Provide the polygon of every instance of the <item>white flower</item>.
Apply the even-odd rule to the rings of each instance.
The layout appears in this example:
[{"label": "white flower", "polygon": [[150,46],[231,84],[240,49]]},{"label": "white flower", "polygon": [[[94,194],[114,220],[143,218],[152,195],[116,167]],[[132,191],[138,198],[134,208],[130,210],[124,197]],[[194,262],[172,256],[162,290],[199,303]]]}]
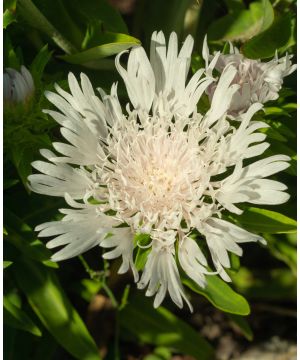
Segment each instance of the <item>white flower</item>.
[{"label": "white flower", "polygon": [[34,84],[32,76],[25,66],[21,66],[21,70],[19,73],[17,70],[10,68],[6,68],[3,75],[3,98],[4,102],[8,104],[23,103],[27,101],[33,95],[34,91]]},{"label": "white flower", "polygon": [[[282,86],[283,82],[283,78],[289,75],[296,70],[296,64],[292,65],[291,61],[292,55],[287,55],[279,59],[277,53],[271,61],[267,62],[263,62],[256,60],[249,59],[242,55],[237,48],[230,43],[230,49],[229,54],[222,54],[218,52],[213,55],[209,54],[206,37],[205,37],[202,54],[206,64],[206,74],[211,75],[214,67],[220,74],[229,63],[236,68],[237,72],[231,84],[236,84],[240,85],[240,89],[234,95],[228,113],[234,117],[248,110],[251,104],[258,102],[263,104],[271,100],[275,100],[279,97],[278,93]],[[211,101],[217,85],[213,83],[207,90],[208,95]]]},{"label": "white flower", "polygon": [[[131,268],[137,282],[139,277],[134,264],[134,233],[150,234],[149,255],[137,287],[146,289],[146,296],[155,295],[154,306],[159,306],[167,293],[180,308],[184,300],[189,304],[181,282],[176,257],[183,271],[200,286],[205,287],[205,275],[211,273],[207,265],[207,260],[199,246],[205,246],[205,240],[196,241],[191,233],[197,231],[204,236],[217,271],[226,281],[230,280],[224,268],[230,268],[228,251],[241,255],[241,249],[237,243],[249,241],[264,241],[261,237],[247,232],[220,218],[224,209],[237,213],[243,212],[236,205],[243,202],[258,204],[278,204],[287,200],[286,187],[277,181],[264,178],[288,167],[288,157],[280,155],[245,165],[244,160],[262,154],[269,145],[264,140],[266,136],[256,131],[267,125],[262,122],[253,122],[250,117],[263,106],[256,103],[232,126],[225,118],[234,95],[240,86],[231,84],[237,73],[233,66],[226,66],[220,77],[208,112],[204,115],[198,114],[196,108],[199,98],[212,82],[212,77],[203,77],[204,69],[199,70],[186,84],[193,42],[191,37],[187,38],[178,54],[176,34],[172,34],[167,48],[162,32],[153,34],[150,62],[141,46],[130,51],[126,70],[119,64],[121,54],[116,58],[116,66],[124,80],[131,101],[132,111],[127,105],[127,113],[123,113],[117,95],[117,86],[113,84],[111,94],[105,94],[100,88],[101,99],[95,94],[87,77],[82,73],[80,85],[73,74],[69,75],[70,94],[55,86],[58,94],[47,92],[46,96],[60,111],[47,111],[61,126],[61,134],[69,143],[53,143],[54,148],[62,157],[48,150],[40,151],[47,161],[35,161],[32,166],[42,173],[29,176],[30,187],[33,191],[52,196],[64,196],[70,208],[60,210],[65,216],[62,220],[43,224],[37,227],[40,236],[55,236],[48,242],[47,247],[65,246],[52,257],[57,261],[75,256],[97,245],[113,249],[103,255],[105,259],[113,259],[122,255],[121,273]],[[138,243],[137,247],[145,247]]]}]

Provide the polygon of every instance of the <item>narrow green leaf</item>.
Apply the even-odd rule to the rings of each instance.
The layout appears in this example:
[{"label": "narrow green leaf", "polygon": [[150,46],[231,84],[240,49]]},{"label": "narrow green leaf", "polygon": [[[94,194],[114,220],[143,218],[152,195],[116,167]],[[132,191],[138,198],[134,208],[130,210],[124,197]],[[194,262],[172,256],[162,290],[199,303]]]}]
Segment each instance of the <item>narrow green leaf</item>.
[{"label": "narrow green leaf", "polygon": [[235,326],[238,328],[245,337],[247,340],[252,341],[253,339],[253,333],[248,322],[246,318],[242,316],[232,314],[228,314],[228,316],[234,325]]},{"label": "narrow green leaf", "polygon": [[4,259],[3,264],[3,269],[5,269],[9,267],[9,266],[13,264],[13,262],[11,261],[5,261]]},{"label": "narrow green leaf", "polygon": [[19,68],[20,70],[21,62],[13,45],[9,35],[8,32],[5,32],[4,35],[4,44],[3,48],[4,52],[4,66],[7,67],[11,67],[18,70]]},{"label": "narrow green leaf", "polygon": [[288,141],[280,132],[275,129],[271,127],[267,128],[260,129],[260,132],[267,134],[267,137],[282,142],[286,142]]},{"label": "narrow green leaf", "polygon": [[57,263],[50,261],[51,253],[46,247],[40,240],[36,238],[36,235],[29,226],[25,223],[9,210],[5,208],[4,213],[4,221],[6,225],[8,232],[7,236],[5,239],[11,243],[19,250],[28,258],[38,261],[42,262],[44,265],[55,268],[59,268],[58,267]]},{"label": "narrow green leaf", "polygon": [[3,315],[4,321],[5,324],[10,326],[14,328],[20,329],[31,333],[36,336],[41,336],[42,334],[40,330],[33,322],[26,313],[11,302],[10,301],[5,295],[3,298],[4,311]]},{"label": "narrow green leaf", "polygon": [[257,208],[251,207],[244,210],[242,214],[237,216],[232,214],[231,213],[230,218],[239,223],[243,225],[244,228],[251,231],[274,234],[277,233],[291,233],[296,232],[297,228],[297,223],[295,220],[288,217],[282,214],[273,211]]},{"label": "narrow green leaf", "polygon": [[45,67],[49,61],[51,57],[52,53],[48,49],[48,45],[46,44],[38,53],[34,59],[30,67],[30,71],[35,81],[35,83],[39,83],[41,80],[42,75]]},{"label": "narrow green leaf", "polygon": [[10,188],[19,183],[19,179],[3,179],[3,189],[6,190]]},{"label": "narrow green leaf", "polygon": [[[70,42],[75,49],[79,50],[81,45],[82,40],[84,36],[84,31],[82,28],[81,24],[73,15],[70,11],[75,5],[73,0],[70,7],[70,1],[60,0],[32,0],[35,5],[39,10],[63,38]],[[86,1],[89,2],[89,0]],[[56,15],[59,14],[59,16]]]},{"label": "narrow green leaf", "polygon": [[3,16],[3,28],[6,29],[8,25],[9,25],[14,22],[16,22],[16,0],[6,0],[3,5],[3,11],[4,9]]},{"label": "narrow green leaf", "polygon": [[[128,34],[128,30],[127,26],[118,10],[113,7],[108,1],[104,0],[88,0],[84,1],[78,0],[73,0],[71,4],[68,0],[64,0],[64,3],[67,8],[71,16],[76,19],[78,23],[85,23],[86,25],[97,22],[107,31]],[[51,4],[52,0],[49,0]]]},{"label": "narrow green leaf", "polygon": [[38,30],[44,33],[52,39],[60,48],[64,50],[67,54],[76,52],[76,47],[55,28],[42,13],[31,0],[18,0],[17,10],[20,15],[29,25]]},{"label": "narrow green leaf", "polygon": [[244,44],[241,49],[242,53],[247,57],[251,59],[261,59],[268,58],[274,56],[276,50],[284,47],[286,50],[286,46],[290,41],[293,31],[293,21],[290,14],[285,14],[287,15],[282,16],[275,20],[273,24],[270,28],[254,37]]},{"label": "narrow green leaf", "polygon": [[155,310],[151,301],[143,296],[137,296],[129,297],[129,304],[120,313],[120,320],[122,328],[136,336],[142,342],[160,346],[170,346],[185,354],[193,356],[197,359],[205,360],[212,359],[213,348],[205,340],[187,324],[178,318],[162,306]]},{"label": "narrow green leaf", "polygon": [[3,14],[3,28],[6,29],[11,23],[16,22],[15,12],[14,14],[11,10],[7,9],[6,9]]},{"label": "narrow green leaf", "polygon": [[183,278],[183,283],[195,292],[202,295],[208,299],[215,307],[225,312],[240,315],[248,315],[250,312],[250,308],[248,303],[246,299],[241,295],[237,293],[225,282],[216,275],[212,275],[206,277],[207,284],[205,288],[201,288],[194,282],[188,278]]},{"label": "narrow green leaf", "polygon": [[56,340],[63,347],[78,360],[99,360],[100,358],[98,350],[95,343],[82,320],[77,312],[70,303],[53,270],[43,266],[35,262],[29,261],[24,259],[17,263],[15,267],[14,274],[18,284],[27,297],[28,301],[32,308],[43,324]]},{"label": "narrow green leaf", "polygon": [[282,108],[278,107],[264,107],[264,109],[263,109],[266,115],[282,115],[289,116],[289,113]]},{"label": "narrow green leaf", "polygon": [[268,243],[268,247],[267,248],[271,253],[274,257],[282,261],[289,266],[293,273],[296,275],[297,271],[297,251],[296,244],[292,244],[287,237],[283,235],[279,236],[275,236],[268,234],[264,234],[264,236]]},{"label": "narrow green leaf", "polygon": [[83,65],[93,67],[93,63],[105,57],[111,56],[116,54],[133,46],[139,45],[140,41],[137,39],[128,35],[122,34],[109,33],[105,33],[102,38],[99,38],[99,45],[95,47],[70,55],[64,55],[59,57],[64,60],[73,64]]}]

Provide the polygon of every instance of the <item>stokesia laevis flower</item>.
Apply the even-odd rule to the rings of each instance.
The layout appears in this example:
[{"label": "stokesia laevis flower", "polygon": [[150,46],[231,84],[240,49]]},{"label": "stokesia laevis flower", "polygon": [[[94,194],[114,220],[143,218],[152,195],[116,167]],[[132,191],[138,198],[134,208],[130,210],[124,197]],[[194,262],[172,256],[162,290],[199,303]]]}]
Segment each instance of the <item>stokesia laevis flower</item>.
[{"label": "stokesia laevis flower", "polygon": [[[291,61],[292,55],[287,55],[279,59],[277,53],[271,61],[267,62],[261,62],[261,60],[254,60],[246,58],[240,51],[229,42],[230,49],[228,54],[223,54],[218,52],[210,56],[206,36],[204,40],[202,54],[206,64],[206,71],[210,76],[214,67],[220,74],[229,63],[236,68],[237,72],[231,84],[239,84],[240,88],[233,96],[230,106],[228,110],[228,114],[234,117],[239,114],[246,112],[252,104],[258,102],[263,104],[271,100],[275,100],[279,97],[278,93],[282,86],[283,82],[283,78],[289,75],[296,70],[296,64],[292,65]],[[216,87],[216,82],[206,90],[211,101]]]},{"label": "stokesia laevis flower", "polygon": [[[48,195],[64,197],[70,208],[59,210],[66,216],[60,221],[53,221],[37,226],[40,237],[55,237],[47,243],[48,248],[64,247],[52,256],[55,262],[76,256],[97,245],[109,250],[103,255],[105,259],[123,258],[119,274],[131,268],[139,288],[147,288],[146,296],[155,295],[154,306],[159,306],[167,293],[179,307],[183,307],[183,299],[189,304],[180,279],[179,267],[200,286],[205,287],[205,275],[209,273],[206,259],[192,233],[197,232],[205,238],[217,271],[224,280],[231,281],[224,269],[230,267],[228,250],[240,256],[243,252],[238,243],[264,240],[258,235],[250,233],[221,218],[223,209],[240,215],[239,203],[266,204],[281,204],[290,197],[285,193],[286,186],[279,182],[265,178],[288,167],[288,157],[284,155],[272,156],[245,166],[244,160],[261,155],[270,144],[264,142],[266,136],[256,130],[268,126],[262,122],[250,121],[253,114],[263,106],[257,103],[253,104],[246,113],[240,115],[237,127],[232,126],[226,118],[226,114],[239,85],[231,85],[238,72],[234,66],[226,66],[220,78],[212,99],[210,111],[203,115],[197,113],[196,106],[202,94],[215,79],[203,76],[205,69],[199,69],[187,83],[193,43],[192,37],[188,36],[179,52],[176,33],[172,33],[167,46],[162,32],[152,34],[150,62],[142,46],[134,47],[129,54],[127,70],[120,65],[121,52],[116,59],[116,66],[125,83],[130,101],[123,114],[117,95],[117,84],[113,85],[109,95],[99,88],[101,99],[96,95],[87,77],[82,73],[80,85],[73,74],[68,75],[70,94],[56,85],[57,93],[47,92],[47,97],[60,111],[45,110],[61,125],[61,133],[68,143],[54,142],[53,147],[60,156],[49,150],[40,150],[47,161],[35,161],[32,166],[41,173],[29,176],[30,187],[35,192]],[[136,233],[150,234],[149,254],[140,280],[134,264],[134,243],[133,238]],[[144,247],[137,242],[136,247]]]}]

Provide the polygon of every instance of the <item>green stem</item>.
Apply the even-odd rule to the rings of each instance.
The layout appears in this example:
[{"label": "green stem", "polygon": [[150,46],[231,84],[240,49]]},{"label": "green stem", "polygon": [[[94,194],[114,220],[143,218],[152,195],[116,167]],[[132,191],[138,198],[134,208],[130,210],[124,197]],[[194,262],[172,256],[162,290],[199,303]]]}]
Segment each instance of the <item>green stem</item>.
[{"label": "green stem", "polygon": [[33,27],[43,32],[53,39],[54,42],[63,50],[68,54],[76,53],[77,49],[53,26],[39,10],[34,4],[31,0],[18,0],[18,4],[17,8],[23,18]]},{"label": "green stem", "polygon": [[118,302],[113,293],[109,287],[106,283],[106,276],[108,268],[109,265],[107,261],[104,262],[104,271],[102,272],[98,272],[92,269],[82,255],[79,255],[79,258],[85,269],[91,278],[100,282],[101,282],[102,288],[105,292],[108,297],[111,301],[112,305],[116,311],[115,331],[114,346],[114,359],[116,360],[120,360],[119,345],[120,329],[119,306]]}]

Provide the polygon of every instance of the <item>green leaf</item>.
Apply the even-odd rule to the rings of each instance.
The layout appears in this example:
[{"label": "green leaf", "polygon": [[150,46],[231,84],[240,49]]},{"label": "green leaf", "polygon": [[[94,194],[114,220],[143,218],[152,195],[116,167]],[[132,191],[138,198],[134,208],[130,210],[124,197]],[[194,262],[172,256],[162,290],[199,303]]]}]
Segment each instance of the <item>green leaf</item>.
[{"label": "green leaf", "polygon": [[[277,120],[277,118],[274,118],[275,113],[273,116],[268,119],[265,119],[265,122],[270,125],[270,128],[265,128],[267,135],[276,140],[286,142],[289,140],[287,138],[293,139],[297,138],[295,132],[290,129],[288,125],[287,127],[288,122],[286,121],[285,122],[285,124],[281,121]],[[287,119],[285,118],[283,121]]]},{"label": "green leaf", "polygon": [[116,54],[133,46],[139,45],[140,41],[137,39],[128,35],[123,34],[111,33],[103,33],[101,38],[99,36],[99,45],[94,47],[75,54],[69,55],[64,55],[59,57],[68,62],[73,64],[84,65],[88,67],[94,67],[96,62],[103,58]]},{"label": "green leaf", "polygon": [[146,249],[138,248],[137,253],[135,259],[135,266],[137,270],[137,271],[141,271],[144,267],[146,263],[148,256],[151,251],[151,249]]},{"label": "green leaf", "polygon": [[38,8],[31,0],[18,0],[17,10],[19,14],[29,25],[45,34],[51,38],[57,45],[67,53],[73,53],[77,51],[75,46],[64,36],[60,33]]},{"label": "green leaf", "polygon": [[271,253],[273,256],[287,264],[296,276],[297,270],[297,251],[296,244],[291,244],[289,240],[284,236],[273,236],[269,234],[265,234],[264,236],[268,243],[268,247],[267,248]]},{"label": "green leaf", "polygon": [[195,292],[202,295],[208,299],[215,307],[225,312],[240,315],[248,315],[250,312],[250,308],[248,303],[246,299],[241,295],[237,293],[225,282],[215,275],[206,276],[207,286],[204,288],[199,287],[195,282],[188,278],[183,278],[183,283]]},{"label": "green leaf", "polygon": [[274,19],[273,8],[268,0],[264,1],[250,3],[249,10],[235,10],[222,18],[218,19],[209,26],[207,33],[209,40],[236,41],[241,41],[243,42],[249,39],[270,27]]},{"label": "green leaf", "polygon": [[3,11],[4,9],[3,18],[3,28],[6,29],[8,25],[9,25],[14,22],[16,22],[16,0],[6,0],[3,5]]},{"label": "green leaf", "polygon": [[3,179],[3,189],[6,190],[10,188],[19,183],[19,179]]},{"label": "green leaf", "polygon": [[9,210],[5,208],[4,213],[4,220],[8,233],[5,239],[11,243],[27,257],[34,260],[42,262],[45,265],[49,267],[58,268],[57,263],[50,261],[51,253],[41,241],[37,239],[35,234],[30,227]]},{"label": "green leaf", "polygon": [[148,246],[151,241],[150,234],[140,233],[135,235],[133,240],[135,245],[137,248],[137,252],[135,258],[135,265],[138,271],[141,271],[144,267],[146,263],[149,254],[151,250]]},{"label": "green leaf", "polygon": [[235,326],[236,326],[245,337],[247,340],[252,341],[253,339],[253,333],[251,328],[250,327],[248,322],[245,317],[237,315],[232,314],[228,314],[228,316],[234,325]]},{"label": "green leaf", "polygon": [[269,141],[271,144],[270,148],[266,151],[265,156],[281,154],[288,155],[291,159],[289,163],[290,165],[291,166],[286,169],[283,171],[295,176],[297,176],[297,157],[296,150],[292,149],[293,145],[291,142],[286,143],[275,141],[277,140],[269,139]]},{"label": "green leaf", "polygon": [[92,299],[95,294],[99,292],[103,284],[99,281],[91,279],[84,279],[79,282],[80,283],[76,282],[72,288],[85,300],[89,303]]},{"label": "green leaf", "polygon": [[[78,0],[73,0],[71,4],[68,0],[64,0],[64,3],[73,19],[74,17],[77,23],[84,23],[87,29],[89,24],[98,22],[106,31],[128,34],[128,30],[127,26],[119,12],[111,5],[105,0],[88,0],[84,1]],[[53,0],[47,0],[51,3]]]},{"label": "green leaf", "polygon": [[[74,1],[72,1],[72,6],[70,6],[69,1],[59,0],[32,0],[35,5],[39,10],[57,31],[66,39],[72,44],[74,50],[79,51],[82,40],[84,36],[84,32],[80,25],[80,24],[70,11],[74,5]],[[56,15],[59,13],[59,16]]]},{"label": "green leaf", "polygon": [[289,116],[289,113],[282,108],[278,107],[264,107],[263,109],[266,115],[282,115]]},{"label": "green leaf", "polygon": [[3,28],[6,29],[8,25],[12,24],[10,23],[16,22],[16,20],[15,13],[9,9],[6,9],[3,14]]},{"label": "green leaf", "polygon": [[274,234],[277,233],[291,233],[296,232],[297,228],[297,223],[295,220],[288,217],[282,214],[273,211],[257,208],[251,207],[244,210],[244,211],[241,215],[237,215],[231,214],[229,217],[240,224],[248,230],[258,232]]},{"label": "green leaf", "polygon": [[70,303],[53,270],[34,262],[23,259],[16,264],[14,274],[19,286],[25,294],[33,310],[46,328],[63,348],[64,348],[78,360],[99,360],[100,358],[98,350],[95,343],[82,320],[77,312]]},{"label": "green leaf", "polygon": [[37,336],[41,336],[42,334],[40,330],[33,322],[26,313],[19,308],[10,301],[8,297],[4,296],[3,299],[4,310],[3,315],[4,323],[14,328],[20,329],[29,332],[34,335]]},{"label": "green leaf", "polygon": [[231,266],[230,271],[238,272],[237,271],[239,270],[240,266],[240,257],[233,253],[229,253],[230,260]]},{"label": "green leaf", "polygon": [[168,38],[171,32],[175,31],[179,38],[181,38],[186,12],[191,3],[190,0],[170,0],[166,1],[156,0],[146,1],[139,6],[143,7],[141,12],[142,16],[137,13],[136,25],[138,33],[144,33],[146,36],[147,46],[150,42],[151,36],[154,31],[162,30],[167,38]]},{"label": "green leaf", "polygon": [[155,310],[151,301],[143,296],[138,296],[130,297],[129,301],[129,305],[124,308],[120,313],[120,322],[123,329],[135,335],[141,342],[151,344],[158,346],[170,346],[185,354],[193,356],[197,359],[205,360],[212,358],[213,349],[197,332],[186,323],[178,318],[162,306]]},{"label": "green leaf", "polygon": [[40,83],[43,72],[45,67],[51,58],[52,52],[51,53],[48,49],[48,45],[47,44],[43,47],[42,47],[34,59],[30,67],[30,71],[36,84]]},{"label": "green leaf", "polygon": [[4,259],[3,264],[3,269],[5,269],[12,265],[14,263],[11,261],[5,261]]},{"label": "green leaf", "polygon": [[282,16],[275,20],[273,24],[270,28],[254,37],[243,45],[241,49],[242,53],[247,57],[251,59],[261,59],[268,58],[274,56],[275,52],[281,48],[285,48],[283,49],[286,50],[286,45],[290,43],[290,40],[293,34],[293,20],[290,14],[285,14],[287,15]]},{"label": "green leaf", "polygon": [[280,132],[275,129],[271,127],[267,128],[260,129],[260,132],[267,134],[267,137],[279,141],[283,142],[287,142],[288,141],[286,137],[283,136]]},{"label": "green leaf", "polygon": [[3,48],[4,52],[4,67],[11,67],[18,70],[20,68],[21,64],[20,60],[18,57],[11,40],[7,32],[4,35],[4,44]]},{"label": "green leaf", "polygon": [[[10,149],[12,160],[25,187],[27,187],[27,180],[28,176],[32,173],[32,168],[31,163],[36,157],[39,149],[43,147],[49,147],[49,138],[47,134],[32,135],[29,131],[25,130],[23,133],[24,137],[19,139],[21,140],[11,148]],[[24,112],[24,108],[19,109]]]}]

